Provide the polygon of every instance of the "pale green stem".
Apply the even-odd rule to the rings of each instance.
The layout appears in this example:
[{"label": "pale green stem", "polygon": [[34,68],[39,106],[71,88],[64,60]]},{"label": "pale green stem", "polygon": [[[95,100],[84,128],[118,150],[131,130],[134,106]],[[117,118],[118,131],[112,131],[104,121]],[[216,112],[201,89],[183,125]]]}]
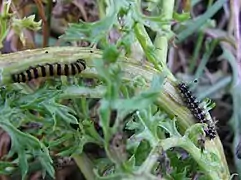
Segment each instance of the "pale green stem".
[{"label": "pale green stem", "polygon": [[[168,25],[163,25],[162,30],[163,28],[164,33],[162,34],[157,33],[154,44],[156,48],[155,49],[155,53],[157,57],[159,57],[162,62],[167,62],[167,58],[168,46],[169,36],[171,28],[171,24],[166,24]],[[170,20],[172,19],[173,11],[175,0],[164,0],[162,1],[161,2],[162,7],[161,5],[162,16],[162,20]]]},{"label": "pale green stem", "polygon": [[101,0],[97,1],[98,5],[99,15],[100,19],[104,18],[105,16],[105,0]]}]

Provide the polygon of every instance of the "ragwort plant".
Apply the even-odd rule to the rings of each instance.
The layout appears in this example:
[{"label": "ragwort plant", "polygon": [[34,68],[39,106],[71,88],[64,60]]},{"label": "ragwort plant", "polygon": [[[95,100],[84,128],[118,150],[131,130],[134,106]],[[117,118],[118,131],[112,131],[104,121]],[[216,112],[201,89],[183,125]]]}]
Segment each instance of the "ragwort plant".
[{"label": "ragwort plant", "polygon": [[[71,47],[55,47],[19,52],[0,56],[1,78],[0,126],[11,136],[11,149],[9,153],[0,163],[0,172],[13,177],[20,173],[23,180],[32,172],[39,170],[48,176],[54,178],[54,174],[59,165],[55,160],[61,157],[72,157],[86,179],[161,179],[186,179],[199,176],[200,179],[230,179],[229,173],[222,147],[218,137],[212,140],[205,139],[204,124],[194,123],[193,116],[183,103],[176,86],[178,82],[166,65],[168,44],[170,37],[174,34],[170,29],[173,11],[174,1],[153,2],[146,5],[154,12],[159,6],[164,9],[160,15],[146,16],[141,11],[141,2],[124,0],[120,1],[98,1],[101,20],[93,23],[82,22],[70,25],[62,39],[68,41],[76,41],[85,40],[103,49]],[[48,63],[52,64],[76,61],[83,58],[86,62],[86,69],[77,77],[71,77],[49,78],[37,88],[30,83],[24,84],[12,83],[12,74],[22,72],[29,68]],[[131,54],[131,47],[133,43],[139,43],[148,62],[140,61],[134,58],[128,58]],[[108,40],[108,33],[112,30],[119,30],[120,37],[113,45]],[[186,22],[188,17],[186,13],[180,15],[175,13],[176,21]],[[148,34],[146,28],[157,35],[154,44]],[[220,4],[213,4],[217,10],[224,1],[216,1]],[[179,35],[179,39],[188,35],[182,31]],[[206,107],[208,111],[211,107]]]}]

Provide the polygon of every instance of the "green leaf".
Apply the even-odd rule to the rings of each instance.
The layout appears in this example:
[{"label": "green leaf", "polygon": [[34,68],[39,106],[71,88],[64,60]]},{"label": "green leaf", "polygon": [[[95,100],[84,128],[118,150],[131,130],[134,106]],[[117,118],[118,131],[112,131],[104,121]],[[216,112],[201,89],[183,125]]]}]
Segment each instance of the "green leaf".
[{"label": "green leaf", "polygon": [[[28,164],[26,156],[27,150],[30,150],[31,154],[34,155],[40,156],[45,159],[45,160],[44,164],[42,164],[44,169],[48,172],[50,176],[54,177],[54,171],[52,165],[52,161],[46,148],[38,139],[33,136],[30,135],[22,132],[17,129],[8,121],[8,117],[1,117],[0,120],[0,127],[1,127],[10,135],[12,144],[11,150],[9,154],[9,155],[13,155],[15,151],[18,155],[19,164],[21,171],[22,175],[22,179],[25,179],[26,176],[28,171]],[[5,114],[6,116],[10,114]]]},{"label": "green leaf", "polygon": [[10,172],[14,169],[14,165],[10,162],[0,161],[0,174],[5,175],[9,175],[13,172]]},{"label": "green leaf", "polygon": [[[74,115],[76,114],[74,110],[67,106],[66,106],[56,103],[54,99],[50,99],[49,101],[43,104],[43,105],[48,112],[52,115],[55,122],[54,121],[55,126],[57,122],[56,121],[57,118],[55,117],[60,117],[61,119],[62,120],[68,124],[72,123],[74,124],[78,124],[78,121]],[[60,121],[59,123],[61,123]]]},{"label": "green leaf", "polygon": [[181,14],[180,14],[176,12],[174,12],[173,15],[173,19],[174,19],[179,22],[183,22],[189,19],[190,19],[190,12],[184,12]]},{"label": "green leaf", "polygon": [[108,62],[108,61],[113,63],[116,62],[119,56],[119,53],[116,47],[116,46],[111,45],[111,47],[110,45],[107,49],[106,47],[103,53],[103,59]]},{"label": "green leaf", "polygon": [[171,135],[169,136],[174,136],[181,137],[181,136],[177,129],[176,125],[175,121],[176,122],[175,118],[174,120],[167,120],[161,121],[159,122],[159,126],[166,130],[166,132],[167,132]]},{"label": "green leaf", "polygon": [[42,23],[41,19],[39,22],[35,22],[34,19],[35,19],[35,15],[32,15],[28,17],[24,17],[23,19],[13,19],[12,25],[14,29],[18,31],[19,29],[26,28],[31,30],[36,31],[40,29],[41,29],[41,21]]},{"label": "green leaf", "polygon": [[142,140],[136,150],[134,155],[135,155],[136,162],[136,166],[140,166],[145,160],[149,154],[151,149],[151,146],[149,142],[145,140],[143,140],[143,142]]},{"label": "green leaf", "polygon": [[42,20],[38,21],[40,22],[35,22],[34,19],[35,19],[35,15],[31,15],[31,16],[23,18],[24,19],[20,19],[12,18],[12,25],[14,32],[18,35],[19,35],[20,39],[24,45],[26,42],[23,32],[23,29],[26,28],[31,30],[36,31],[42,28],[41,27]]},{"label": "green leaf", "polygon": [[65,35],[59,37],[65,40],[75,41],[84,40],[88,41],[94,44],[98,43],[101,39],[105,38],[105,37],[112,27],[115,21],[116,21],[116,17],[114,13],[112,16],[109,16],[97,22],[92,23],[88,23],[81,21],[80,23],[76,24],[70,24],[70,27],[65,31]]},{"label": "green leaf", "polygon": [[[27,174],[28,170],[28,164],[25,152],[23,152],[25,151],[21,149],[23,148],[17,147],[15,148],[18,149],[18,148],[22,150],[19,150],[18,152],[19,166],[21,170],[22,178],[24,180]],[[16,142],[15,145],[17,144]]]}]

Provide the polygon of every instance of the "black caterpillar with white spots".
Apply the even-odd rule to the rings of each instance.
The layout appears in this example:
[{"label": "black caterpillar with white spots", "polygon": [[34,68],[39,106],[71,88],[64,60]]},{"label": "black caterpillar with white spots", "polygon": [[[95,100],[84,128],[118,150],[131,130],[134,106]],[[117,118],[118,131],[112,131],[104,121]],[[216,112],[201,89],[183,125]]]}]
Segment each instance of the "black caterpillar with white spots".
[{"label": "black caterpillar with white spots", "polygon": [[204,129],[205,132],[207,137],[209,137],[209,139],[213,139],[215,138],[217,134],[216,129],[216,125],[215,127],[216,122],[208,118],[205,111],[203,107],[200,106],[200,102],[197,99],[189,89],[189,87],[183,82],[177,85],[177,86],[182,96],[184,102],[195,118],[198,122],[205,123],[207,124],[207,128]]}]

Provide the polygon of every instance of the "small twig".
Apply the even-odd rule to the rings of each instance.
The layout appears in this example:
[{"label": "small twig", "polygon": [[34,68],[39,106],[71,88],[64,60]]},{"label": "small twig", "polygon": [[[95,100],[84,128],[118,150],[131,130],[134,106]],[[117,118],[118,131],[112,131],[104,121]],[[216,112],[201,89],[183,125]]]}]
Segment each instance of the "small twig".
[{"label": "small twig", "polygon": [[43,47],[46,47],[48,45],[49,33],[49,29],[47,19],[45,15],[44,8],[42,2],[39,0],[34,0],[35,3],[39,12],[39,14],[43,22]]}]

